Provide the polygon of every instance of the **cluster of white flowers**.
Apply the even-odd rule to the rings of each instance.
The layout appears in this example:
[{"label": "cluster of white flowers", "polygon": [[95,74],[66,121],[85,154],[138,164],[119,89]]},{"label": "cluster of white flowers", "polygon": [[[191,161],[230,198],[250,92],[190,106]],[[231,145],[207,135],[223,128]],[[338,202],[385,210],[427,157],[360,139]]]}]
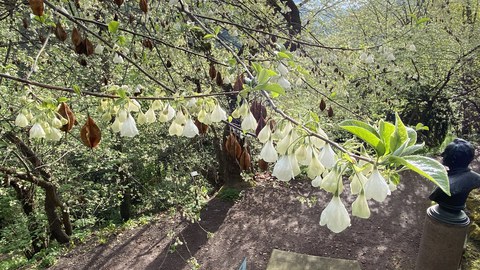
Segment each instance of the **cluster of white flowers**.
[{"label": "cluster of white flowers", "polygon": [[367,64],[371,64],[375,62],[373,54],[368,54],[364,52],[360,55],[360,58],[359,56],[361,62]]},{"label": "cluster of white flowers", "polygon": [[[330,193],[334,194],[333,198],[321,214],[320,225],[326,225],[331,231],[338,233],[350,226],[350,216],[339,196],[344,190],[342,175],[347,169],[346,163],[338,159],[330,144],[314,136],[301,137],[288,121],[282,128],[277,128],[273,132],[269,123],[259,132],[258,139],[263,145],[258,157],[267,162],[275,163],[272,175],[282,181],[289,181],[301,173],[301,166],[304,166],[304,171],[311,180],[312,186],[321,188]],[[366,200],[372,199],[381,203],[397,187],[392,183],[388,184],[378,170],[373,164],[365,163],[361,171],[355,171],[350,179],[350,187],[351,193],[358,196],[352,205],[352,215],[362,218],[370,218],[370,211]],[[324,138],[329,139],[322,129],[318,128],[316,132]],[[243,121],[249,121],[246,116]]]},{"label": "cluster of white flowers", "polygon": [[69,121],[58,115],[50,114],[52,115],[40,114],[36,117],[33,116],[30,111],[24,110],[16,116],[15,123],[16,126],[23,128],[27,127],[30,123],[34,123],[33,124],[29,131],[29,135],[30,139],[45,139],[48,141],[59,141],[62,137],[62,132],[60,128]]}]

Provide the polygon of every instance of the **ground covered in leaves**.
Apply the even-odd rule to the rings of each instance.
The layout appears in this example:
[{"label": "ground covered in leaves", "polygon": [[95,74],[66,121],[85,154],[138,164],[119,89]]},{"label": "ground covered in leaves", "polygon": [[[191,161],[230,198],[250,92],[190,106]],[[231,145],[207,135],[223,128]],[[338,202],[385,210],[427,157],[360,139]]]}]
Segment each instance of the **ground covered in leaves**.
[{"label": "ground covered in leaves", "polygon": [[[337,235],[318,224],[322,210],[331,199],[331,195],[311,187],[308,181],[292,181],[286,184],[271,180],[268,176],[258,176],[255,187],[243,191],[238,201],[234,203],[214,198],[203,211],[201,223],[191,223],[165,216],[161,216],[156,222],[112,237],[104,244],[99,245],[97,240],[77,248],[62,258],[52,269],[189,269],[196,266],[202,269],[237,269],[243,259],[247,259],[249,270],[265,269],[271,253],[274,248],[283,250],[328,257],[358,260],[363,269],[413,269],[418,251],[426,209],[430,204],[427,198],[429,193],[433,188],[427,181],[409,172],[403,176],[401,186],[383,203],[370,202],[372,217],[367,220],[352,217],[352,227]],[[354,198],[344,196],[343,200],[347,203],[349,211]]]}]

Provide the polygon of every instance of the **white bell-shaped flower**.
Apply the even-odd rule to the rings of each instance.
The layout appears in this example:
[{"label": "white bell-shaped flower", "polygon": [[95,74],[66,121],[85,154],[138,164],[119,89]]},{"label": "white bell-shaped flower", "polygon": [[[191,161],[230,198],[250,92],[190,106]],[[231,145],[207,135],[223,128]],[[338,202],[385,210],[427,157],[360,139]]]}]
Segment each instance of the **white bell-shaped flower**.
[{"label": "white bell-shaped flower", "polygon": [[136,123],[134,119],[130,113],[128,113],[127,119],[122,124],[120,131],[120,136],[125,137],[133,137],[139,134],[138,130],[136,126]]},{"label": "white bell-shaped flower", "polygon": [[370,210],[368,206],[367,200],[364,193],[363,192],[358,195],[356,199],[352,204],[352,215],[361,218],[368,219],[370,216]]},{"label": "white bell-shaped flower", "polygon": [[175,116],[175,112],[176,113],[173,107],[168,103],[164,111],[166,112],[167,120],[168,121],[172,120]]},{"label": "white bell-shaped flower", "polygon": [[195,125],[194,121],[190,118],[186,120],[185,126],[184,126],[182,135],[188,138],[192,138],[198,135],[199,133],[198,127]]},{"label": "white bell-shaped flower", "polygon": [[119,117],[116,117],[114,121],[111,126],[113,132],[120,132],[122,124],[122,123],[119,119]]},{"label": "white bell-shaped flower", "polygon": [[116,53],[115,54],[113,60],[114,63],[116,64],[120,64],[124,62],[123,57]]},{"label": "white bell-shaped flower", "polygon": [[141,107],[141,104],[136,100],[135,99],[131,99],[128,104],[128,111],[132,112],[136,112],[140,111]]},{"label": "white bell-shaped flower", "polygon": [[95,48],[94,53],[97,54],[102,54],[104,50],[104,46],[100,44],[98,44]]},{"label": "white bell-shaped flower", "polygon": [[64,125],[60,119],[56,117],[54,117],[51,123],[53,125],[51,126],[58,129],[60,128]]},{"label": "white bell-shaped flower", "polygon": [[283,76],[279,77],[281,78],[278,78],[277,82],[282,88],[286,90],[290,90],[291,89],[291,85],[289,81]]},{"label": "white bell-shaped flower", "polygon": [[164,108],[164,105],[162,101],[160,100],[156,100],[152,102],[151,108],[154,110],[160,110]]},{"label": "white bell-shaped flower", "polygon": [[322,178],[320,175],[316,177],[311,181],[311,185],[314,187],[320,187],[323,179]]},{"label": "white bell-shaped flower", "polygon": [[156,116],[155,112],[153,108],[149,108],[145,114],[146,119],[146,123],[148,124],[152,124],[152,123],[156,122]]},{"label": "white bell-shaped flower", "polygon": [[176,122],[178,124],[183,125],[185,124],[187,119],[185,115],[182,110],[181,108],[180,110],[178,110],[175,116],[174,122]]},{"label": "white bell-shaped flower", "polygon": [[295,151],[295,153],[296,157],[300,164],[305,165],[304,162],[307,158],[307,149],[306,145],[302,143]]},{"label": "white bell-shaped flower", "polygon": [[255,118],[251,112],[249,110],[246,116],[243,120],[241,124],[241,126],[242,130],[246,131],[251,130],[256,130],[257,126],[257,122]]},{"label": "white bell-shaped flower", "polygon": [[363,173],[359,172],[356,172],[352,175],[350,185],[350,190],[352,194],[359,194],[364,188],[364,186],[368,179],[366,177]]},{"label": "white bell-shaped flower", "polygon": [[174,121],[172,121],[170,126],[169,129],[169,135],[172,136],[176,135],[177,136],[181,136],[183,133],[183,126]]},{"label": "white bell-shaped flower", "polygon": [[369,54],[365,60],[366,65],[367,64],[371,64],[374,63],[375,59],[374,61],[374,57],[373,54],[370,54],[370,56]]},{"label": "white bell-shaped flower", "polygon": [[57,128],[51,127],[50,129],[49,127],[47,131],[46,129],[46,137],[45,135],[46,140],[53,141],[59,141],[62,137],[62,131]]},{"label": "white bell-shaped flower", "polygon": [[310,136],[309,139],[311,144],[315,147],[319,149],[323,148],[326,144],[323,140],[319,138],[314,136]]},{"label": "white bell-shaped flower", "polygon": [[289,72],[287,68],[283,63],[279,63],[277,67],[278,72],[283,76],[287,75],[288,73]]},{"label": "white bell-shaped flower", "polygon": [[46,134],[43,128],[40,123],[35,123],[31,128],[29,132],[29,135],[30,139],[39,138],[45,138]]},{"label": "white bell-shaped flower", "polygon": [[241,106],[236,108],[232,113],[232,117],[235,118],[245,117],[250,110],[247,102],[244,102]]},{"label": "white bell-shaped flower", "polygon": [[406,48],[407,50],[412,52],[416,52],[416,46],[412,43],[411,43],[407,45]]},{"label": "white bell-shaped flower", "polygon": [[341,178],[341,175],[339,175],[336,169],[332,169],[324,178],[320,187],[327,191],[334,194],[338,192],[338,194],[342,193],[343,191],[343,182]]},{"label": "white bell-shaped flower", "polygon": [[266,142],[262,149],[260,153],[260,158],[267,162],[276,162],[278,158],[278,156],[277,152],[274,147],[273,144],[272,140],[270,140]]},{"label": "white bell-shaped flower", "polygon": [[326,144],[323,148],[320,154],[320,162],[324,165],[326,169],[330,169],[336,164],[337,160],[335,153],[330,145],[331,144]]},{"label": "white bell-shaped flower", "polygon": [[301,170],[297,160],[294,154],[290,154],[289,157],[292,166],[292,170],[294,177],[300,174],[301,172]]},{"label": "white bell-shaped flower", "polygon": [[320,161],[316,154],[313,154],[313,156],[309,165],[308,164],[307,172],[307,176],[311,179],[313,179],[322,174],[325,170],[325,168]]},{"label": "white bell-shaped flower", "polygon": [[106,111],[103,115],[102,113],[101,120],[104,122],[110,122],[112,118],[112,117],[111,113],[107,111],[107,113]]},{"label": "white bell-shaped flower", "polygon": [[197,98],[192,98],[190,99],[189,99],[186,106],[188,107],[186,108],[191,108],[195,107],[197,102]]},{"label": "white bell-shaped flower", "polygon": [[221,122],[222,121],[226,121],[227,119],[226,111],[222,109],[220,105],[217,103],[215,107],[210,116],[210,120],[215,123]]},{"label": "white bell-shaped flower", "polygon": [[261,143],[265,143],[270,140],[271,132],[270,125],[267,123],[262,129],[259,133],[257,137],[258,139]]},{"label": "white bell-shaped flower", "polygon": [[281,155],[285,154],[287,151],[291,143],[291,136],[292,135],[288,134],[281,140],[277,143],[277,152]]},{"label": "white bell-shaped flower", "polygon": [[123,123],[124,122],[125,122],[128,116],[128,114],[126,110],[124,109],[120,109],[117,114],[117,117],[119,121]]},{"label": "white bell-shaped flower", "polygon": [[327,225],[328,229],[335,233],[339,233],[341,232],[351,225],[350,221],[350,217],[344,205],[341,200],[338,196],[333,196],[332,200],[329,203],[326,208],[322,211],[320,219],[320,225],[322,226]]},{"label": "white bell-shaped flower", "polygon": [[379,202],[383,202],[387,196],[391,194],[389,187],[382,175],[379,173],[378,169],[374,169],[371,175],[368,180],[365,184],[365,195],[367,199],[374,199],[374,200]]},{"label": "white bell-shaped flower", "polygon": [[147,119],[145,114],[140,110],[140,111],[137,117],[137,122],[139,125],[143,125],[143,124],[147,123]]},{"label": "white bell-shaped flower", "polygon": [[292,165],[288,156],[289,155],[282,155],[276,163],[273,170],[272,175],[276,177],[278,179],[282,181],[287,181],[291,180],[294,176]]},{"label": "white bell-shaped flower", "polygon": [[368,55],[364,52],[362,53],[361,54],[359,58],[361,62],[365,62],[367,58]]},{"label": "white bell-shaped flower", "polygon": [[203,107],[198,113],[197,116],[198,121],[202,123],[205,123],[205,119],[207,115],[207,113]]},{"label": "white bell-shaped flower", "polygon": [[27,126],[28,126],[29,122],[27,118],[23,113],[19,113],[16,118],[15,121],[15,125],[19,127],[23,128]]}]

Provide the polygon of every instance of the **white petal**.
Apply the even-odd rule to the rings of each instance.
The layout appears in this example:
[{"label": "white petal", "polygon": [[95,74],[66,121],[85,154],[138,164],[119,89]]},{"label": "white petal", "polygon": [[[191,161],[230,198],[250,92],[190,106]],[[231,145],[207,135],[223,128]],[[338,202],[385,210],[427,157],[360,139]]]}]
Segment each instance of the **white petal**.
[{"label": "white petal", "polygon": [[15,120],[15,125],[19,127],[23,128],[27,126],[28,126],[29,122],[26,116],[22,113],[21,113],[19,114],[18,114]]},{"label": "white petal", "polygon": [[370,217],[370,211],[368,205],[367,200],[364,194],[365,193],[361,193],[352,204],[352,215],[355,216],[366,219]]},{"label": "white petal", "polygon": [[367,199],[373,199],[379,202],[383,202],[387,196],[391,194],[389,187],[382,175],[381,175],[377,169],[374,169],[374,170],[365,185],[365,195]]},{"label": "white petal", "polygon": [[43,128],[39,123],[35,123],[32,127],[29,132],[29,136],[31,139],[36,138],[45,138],[46,134]]},{"label": "white petal", "polygon": [[140,125],[142,125],[146,123],[147,121],[145,114],[140,110],[140,111],[137,117],[137,123]]},{"label": "white petal", "polygon": [[275,149],[271,140],[270,140],[266,142],[262,149],[260,153],[260,158],[267,162],[276,162],[278,158],[277,152]]},{"label": "white petal", "polygon": [[45,136],[46,140],[53,141],[59,141],[62,137],[62,132],[57,128],[49,128],[49,129]]},{"label": "white petal", "polygon": [[262,129],[259,133],[257,137],[258,139],[261,143],[266,143],[269,139],[270,141],[271,132],[270,125],[267,123]]},{"label": "white petal", "polygon": [[226,121],[227,119],[226,113],[225,110],[222,109],[218,103],[217,104],[212,112],[210,116],[210,120],[215,123],[221,122],[222,121]]},{"label": "white petal", "polygon": [[320,187],[321,184],[323,179],[322,178],[320,175],[318,176],[314,179],[311,181],[311,185],[314,187]]},{"label": "white petal", "polygon": [[154,110],[159,110],[163,108],[164,108],[164,104],[159,100],[156,100],[152,103],[151,108]]},{"label": "white petal", "polygon": [[100,44],[98,44],[95,48],[94,53],[97,54],[102,54],[104,49],[104,46]]},{"label": "white petal", "polygon": [[351,225],[350,222],[350,217],[344,205],[338,196],[334,196],[330,202],[327,206],[322,212],[320,219],[320,225],[322,226],[326,225],[332,232],[337,233],[341,232]]},{"label": "white petal", "polygon": [[246,131],[251,130],[256,130],[257,126],[257,122],[255,118],[251,112],[249,110],[246,116],[243,120],[241,124],[241,126],[242,130]]},{"label": "white petal", "polygon": [[292,179],[294,177],[293,172],[292,166],[289,157],[286,155],[282,155],[275,165],[272,174],[274,176],[278,179],[282,181],[288,181]]},{"label": "white petal", "polygon": [[352,194],[359,194],[362,190],[363,189],[365,184],[368,180],[364,174],[360,172],[357,172],[352,175],[350,185],[350,189]]},{"label": "white petal", "polygon": [[134,118],[130,115],[132,114],[129,113],[126,120],[122,124],[120,131],[120,136],[125,137],[133,137],[139,134]]},{"label": "white petal", "polygon": [[120,109],[118,112],[117,118],[118,118],[120,122],[125,122],[127,118],[128,114],[126,110],[124,109]]},{"label": "white petal", "polygon": [[199,131],[197,127],[191,118],[189,118],[186,122],[185,126],[184,126],[182,135],[188,138],[192,138],[198,135],[199,133]]},{"label": "white petal", "polygon": [[301,169],[300,168],[297,160],[294,154],[290,154],[289,156],[290,162],[292,166],[292,170],[294,177],[300,174],[301,173]]},{"label": "white petal", "polygon": [[169,135],[172,136],[176,135],[177,136],[181,136],[183,133],[183,126],[179,124],[174,121],[172,121],[170,126],[169,129]]},{"label": "white petal", "polygon": [[283,63],[279,63],[278,67],[277,68],[277,69],[282,76],[283,76],[287,75],[289,71],[288,70]]},{"label": "white petal", "polygon": [[174,121],[178,124],[182,125],[185,124],[187,119],[182,110],[180,110],[182,109],[178,110],[175,116],[175,117]]},{"label": "white petal", "polygon": [[146,119],[146,123],[150,124],[156,122],[156,116],[155,111],[151,108],[149,108],[145,114]]},{"label": "white petal", "polygon": [[281,155],[282,155],[288,152],[287,151],[291,143],[291,137],[292,136],[288,135],[281,140],[277,143],[277,152]]},{"label": "white petal", "polygon": [[327,191],[334,194],[338,192],[338,193],[342,193],[343,191],[343,182],[340,175],[339,175],[335,169],[332,169],[324,178],[320,187]]},{"label": "white petal", "polygon": [[119,119],[119,117],[116,117],[115,120],[111,126],[113,132],[120,132],[121,126],[122,126],[122,122]]},{"label": "white petal", "polygon": [[336,157],[335,153],[331,147],[330,144],[326,144],[323,148],[320,154],[320,162],[326,167],[324,168],[331,169],[336,163]]},{"label": "white petal", "polygon": [[284,77],[283,76],[281,77],[277,80],[277,82],[280,86],[286,90],[290,90],[291,89],[291,85],[289,81]]}]

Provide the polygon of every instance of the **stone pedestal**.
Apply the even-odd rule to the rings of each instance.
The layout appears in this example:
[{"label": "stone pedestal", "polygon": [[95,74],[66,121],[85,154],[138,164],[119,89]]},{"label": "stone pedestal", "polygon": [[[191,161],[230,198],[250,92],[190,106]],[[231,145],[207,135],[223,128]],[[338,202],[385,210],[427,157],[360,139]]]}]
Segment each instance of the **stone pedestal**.
[{"label": "stone pedestal", "polygon": [[361,270],[360,266],[358,262],[353,260],[338,259],[315,256],[290,252],[274,249],[270,258],[269,262],[267,266],[267,270]]},{"label": "stone pedestal", "polygon": [[452,212],[442,208],[437,205],[435,205],[427,209],[427,217],[426,217],[418,256],[416,264],[416,270],[458,270],[460,265],[469,224],[470,220],[463,211]]}]

